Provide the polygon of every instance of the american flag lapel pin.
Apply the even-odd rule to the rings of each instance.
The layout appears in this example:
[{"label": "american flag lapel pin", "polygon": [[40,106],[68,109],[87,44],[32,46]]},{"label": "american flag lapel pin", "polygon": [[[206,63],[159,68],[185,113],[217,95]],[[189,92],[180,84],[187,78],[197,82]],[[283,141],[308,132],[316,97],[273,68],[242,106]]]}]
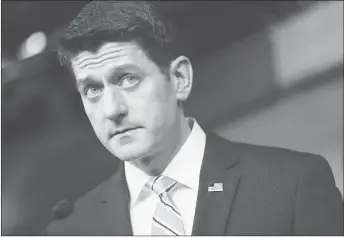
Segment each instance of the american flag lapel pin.
[{"label": "american flag lapel pin", "polygon": [[208,192],[222,192],[223,190],[223,183],[212,183],[212,184],[208,186]]}]

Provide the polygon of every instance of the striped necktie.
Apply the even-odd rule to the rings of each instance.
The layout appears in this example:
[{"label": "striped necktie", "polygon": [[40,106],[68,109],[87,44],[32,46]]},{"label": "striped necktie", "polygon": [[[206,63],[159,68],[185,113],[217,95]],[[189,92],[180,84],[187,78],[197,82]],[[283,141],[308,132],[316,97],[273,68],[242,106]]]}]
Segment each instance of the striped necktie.
[{"label": "striped necktie", "polygon": [[166,176],[157,176],[150,180],[149,180],[147,184],[150,189],[159,197],[153,217],[151,235],[184,235],[185,233],[183,224],[181,216],[178,210],[171,200],[168,193],[178,182]]}]

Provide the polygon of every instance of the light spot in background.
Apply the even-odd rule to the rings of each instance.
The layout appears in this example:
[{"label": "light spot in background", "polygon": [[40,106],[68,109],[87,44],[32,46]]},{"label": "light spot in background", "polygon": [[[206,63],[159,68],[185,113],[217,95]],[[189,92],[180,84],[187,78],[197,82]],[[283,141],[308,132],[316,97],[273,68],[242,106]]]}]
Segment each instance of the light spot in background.
[{"label": "light spot in background", "polygon": [[333,66],[343,63],[343,1],[325,1],[323,2],[318,2],[303,12],[294,15],[285,21],[277,23],[270,28],[270,36],[272,44],[274,56],[274,62],[276,70],[276,81],[281,86],[287,88],[299,82],[300,78],[306,78],[310,75],[320,73]]},{"label": "light spot in background", "polygon": [[6,57],[2,56],[1,59],[1,67],[2,69],[6,67],[8,65],[9,61],[10,60]]},{"label": "light spot in background", "polygon": [[1,224],[2,228],[1,229],[2,235],[11,234],[13,229],[16,224],[18,211],[17,206],[14,200],[16,199],[12,196],[8,195],[2,197],[2,205],[1,214],[2,212]]},{"label": "light spot in background", "polygon": [[46,35],[42,32],[36,32],[31,35],[22,43],[18,57],[19,59],[23,59],[31,57],[42,52],[43,52],[46,47],[47,43],[47,39]]}]

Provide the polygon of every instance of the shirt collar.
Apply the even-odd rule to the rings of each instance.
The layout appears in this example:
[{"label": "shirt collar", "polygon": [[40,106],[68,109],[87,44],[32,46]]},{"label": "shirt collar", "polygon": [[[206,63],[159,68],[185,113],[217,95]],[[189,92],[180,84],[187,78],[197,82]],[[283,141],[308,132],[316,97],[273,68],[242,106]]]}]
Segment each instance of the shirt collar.
[{"label": "shirt collar", "polygon": [[[191,118],[187,118],[188,124],[192,129],[187,139],[182,146],[176,155],[170,163],[162,174],[171,178],[177,181],[181,184],[189,188],[193,189],[198,187],[200,171],[202,163],[204,152],[205,147],[206,137],[205,133],[195,119]],[[151,177],[130,163],[125,161],[125,173],[128,186],[131,198],[131,206],[135,203],[139,196],[145,184]]]},{"label": "shirt collar", "polygon": [[192,129],[187,139],[179,151],[174,158],[170,163],[165,170],[162,175],[167,176],[177,181],[181,184],[189,188],[196,188],[198,187],[200,171],[204,153],[205,141],[205,133],[196,121],[196,120],[188,117],[188,123]]},{"label": "shirt collar", "polygon": [[128,185],[128,187],[130,194],[131,199],[130,203],[131,207],[135,203],[139,196],[144,186],[151,177],[139,169],[129,162],[125,162],[124,164],[126,180]]}]

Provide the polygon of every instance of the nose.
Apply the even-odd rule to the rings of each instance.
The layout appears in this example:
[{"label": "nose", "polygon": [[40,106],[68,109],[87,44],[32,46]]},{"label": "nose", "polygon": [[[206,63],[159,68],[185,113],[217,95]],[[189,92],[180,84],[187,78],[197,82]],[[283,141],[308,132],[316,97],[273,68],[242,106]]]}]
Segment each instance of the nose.
[{"label": "nose", "polygon": [[128,112],[128,110],[124,97],[121,93],[117,88],[107,88],[104,90],[103,99],[103,104],[104,114],[105,118],[118,122],[124,118]]}]

